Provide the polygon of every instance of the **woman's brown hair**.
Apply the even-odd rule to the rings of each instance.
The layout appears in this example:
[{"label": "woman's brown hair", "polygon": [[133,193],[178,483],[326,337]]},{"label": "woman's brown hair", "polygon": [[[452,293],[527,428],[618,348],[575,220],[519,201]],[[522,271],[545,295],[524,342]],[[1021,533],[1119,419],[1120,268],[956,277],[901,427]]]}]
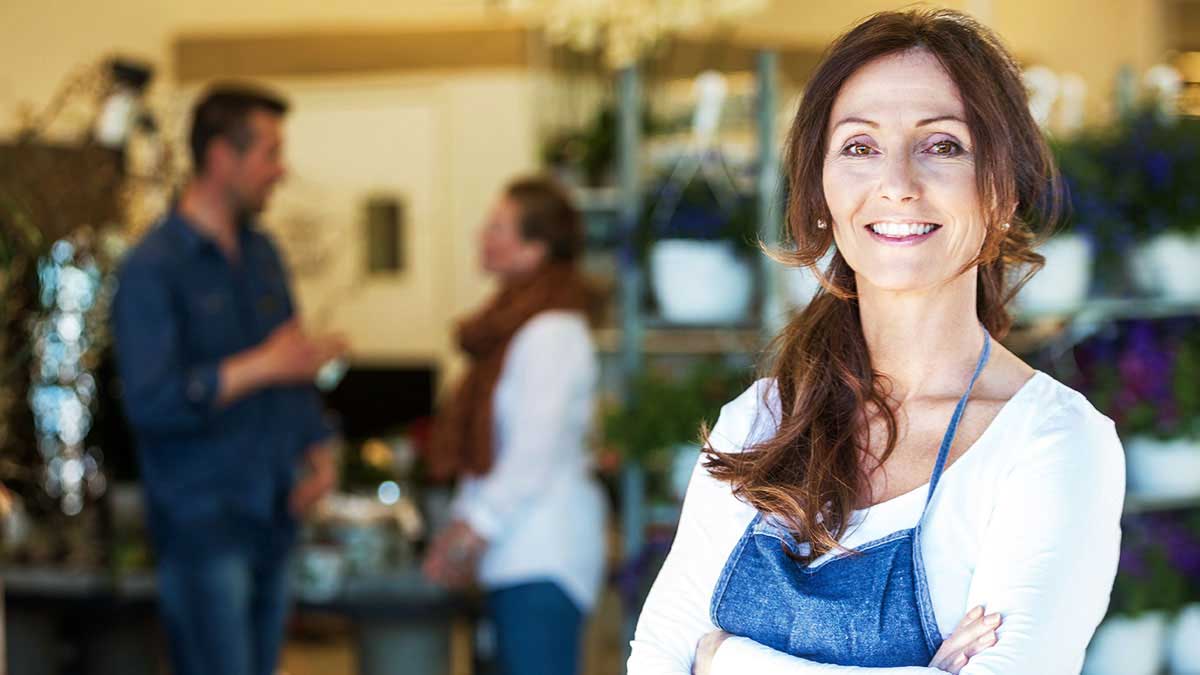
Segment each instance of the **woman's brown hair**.
[{"label": "woman's brown hair", "polygon": [[582,217],[565,190],[553,179],[533,176],[515,179],[505,187],[504,195],[516,204],[520,213],[520,226],[522,238],[528,241],[541,241],[546,245],[548,262],[564,263],[575,262],[582,253],[584,236]]},{"label": "woman's brown hair", "polygon": [[[1005,337],[1013,321],[1005,305],[1045,261],[1032,249],[1041,232],[1058,221],[1060,200],[1057,171],[1044,138],[1030,114],[1020,70],[995,34],[964,14],[947,10],[919,10],[874,14],[835,41],[807,85],[788,138],[785,154],[788,177],[786,235],[795,250],[772,254],[783,264],[809,267],[821,277],[822,289],[772,342],[763,374],[773,379],[778,398],[778,425],[772,437],[738,452],[722,453],[706,445],[705,466],[715,478],[731,483],[734,494],[763,513],[776,517],[811,548],[796,559],[807,562],[837,547],[851,512],[859,501],[867,470],[862,459],[869,415],[882,416],[887,442],[878,460],[880,466],[895,449],[897,425],[886,376],[873,369],[860,322],[853,271],[836,251],[827,271],[818,270],[817,263],[833,244],[832,228],[817,228],[817,221],[833,222],[823,192],[822,174],[830,113],[841,87],[861,66],[881,57],[921,48],[936,57],[959,89],[975,149],[977,189],[987,231],[980,255],[961,270],[978,269],[977,315],[984,326],[997,339]],[[769,410],[776,409],[767,387],[761,403]]]}]

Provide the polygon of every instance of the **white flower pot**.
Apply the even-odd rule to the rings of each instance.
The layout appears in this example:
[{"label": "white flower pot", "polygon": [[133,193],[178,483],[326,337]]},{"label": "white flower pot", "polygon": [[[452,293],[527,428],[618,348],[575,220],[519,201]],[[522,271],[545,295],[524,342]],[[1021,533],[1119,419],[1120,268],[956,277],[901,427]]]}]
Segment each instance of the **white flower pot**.
[{"label": "white flower pot", "polygon": [[701,241],[676,239],[656,242],[651,251],[651,284],[663,318],[671,322],[694,325],[739,323],[745,320],[752,300],[753,284],[753,271],[748,261],[736,255],[733,245],[729,242]]},{"label": "white flower pot", "polygon": [[[786,267],[781,273],[784,285],[785,298],[792,307],[797,309],[805,307],[810,302],[821,287],[816,275],[812,270],[806,267]],[[835,250],[832,246],[829,251],[817,264],[818,268],[822,270],[828,270]]]},{"label": "white flower pot", "polygon": [[1166,615],[1161,612],[1149,612],[1134,618],[1122,617],[1111,617],[1100,625],[1087,649],[1087,655],[1083,671],[1084,675],[1158,675],[1165,657],[1165,639],[1167,624]]},{"label": "white flower pot", "polygon": [[1135,282],[1140,289],[1149,294],[1171,300],[1184,301],[1200,300],[1200,235],[1186,235],[1178,233],[1164,233],[1138,246],[1130,259],[1131,271]]},{"label": "white flower pot", "polygon": [[1167,659],[1169,666],[1169,672],[1173,675],[1200,675],[1200,602],[1186,606],[1182,610],[1171,627],[1167,642]]},{"label": "white flower pot", "polygon": [[1200,443],[1193,439],[1181,438],[1165,441],[1143,436],[1136,436],[1125,442],[1128,489],[1131,494],[1143,499],[1176,499],[1200,496]]},{"label": "white flower pot", "polygon": [[1041,246],[1038,251],[1046,260],[1044,267],[1023,287],[1016,299],[1018,306],[1026,312],[1049,312],[1075,308],[1085,301],[1092,274],[1093,255],[1089,244],[1081,235],[1067,234],[1054,237]]}]

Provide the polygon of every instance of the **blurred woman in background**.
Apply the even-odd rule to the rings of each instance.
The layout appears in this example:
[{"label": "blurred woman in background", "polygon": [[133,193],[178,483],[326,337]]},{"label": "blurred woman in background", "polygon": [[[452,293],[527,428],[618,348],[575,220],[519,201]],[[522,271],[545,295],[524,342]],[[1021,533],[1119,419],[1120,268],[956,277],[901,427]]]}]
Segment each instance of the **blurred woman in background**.
[{"label": "blurred woman in background", "polygon": [[481,265],[499,281],[499,291],[477,312],[460,323],[456,339],[470,361],[470,369],[438,419],[428,462],[435,478],[460,478],[453,506],[454,520],[432,543],[423,568],[428,577],[445,585],[462,586],[477,580],[486,590],[487,613],[495,628],[500,671],[510,675],[564,675],[577,672],[584,619],[594,605],[603,574],[605,505],[598,485],[593,481],[585,442],[592,420],[598,368],[588,320],[590,294],[576,266],[584,245],[581,217],[565,193],[550,180],[527,178],[510,183],[496,203],[483,231]]}]

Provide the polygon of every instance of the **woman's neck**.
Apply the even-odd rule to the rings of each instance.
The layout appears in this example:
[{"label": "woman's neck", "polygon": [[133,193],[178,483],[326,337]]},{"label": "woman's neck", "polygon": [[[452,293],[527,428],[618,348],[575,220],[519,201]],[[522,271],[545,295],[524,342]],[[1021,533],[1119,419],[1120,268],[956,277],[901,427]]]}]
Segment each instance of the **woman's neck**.
[{"label": "woman's neck", "polygon": [[858,304],[863,332],[874,369],[887,375],[893,385],[892,397],[901,404],[912,399],[955,397],[960,396],[976,366],[983,343],[983,330],[979,324],[976,307],[977,272],[972,271],[936,288],[905,292],[897,292],[874,287],[858,276]]}]

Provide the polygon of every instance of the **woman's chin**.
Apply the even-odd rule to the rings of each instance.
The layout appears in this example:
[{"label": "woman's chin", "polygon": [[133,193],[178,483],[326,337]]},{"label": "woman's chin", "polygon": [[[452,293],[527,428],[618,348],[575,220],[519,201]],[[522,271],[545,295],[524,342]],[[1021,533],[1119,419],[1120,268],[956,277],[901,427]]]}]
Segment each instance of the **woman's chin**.
[{"label": "woman's chin", "polygon": [[947,281],[942,275],[930,274],[928,270],[893,270],[885,274],[865,276],[858,275],[858,292],[869,291],[891,294],[917,294],[930,291],[940,286]]}]

